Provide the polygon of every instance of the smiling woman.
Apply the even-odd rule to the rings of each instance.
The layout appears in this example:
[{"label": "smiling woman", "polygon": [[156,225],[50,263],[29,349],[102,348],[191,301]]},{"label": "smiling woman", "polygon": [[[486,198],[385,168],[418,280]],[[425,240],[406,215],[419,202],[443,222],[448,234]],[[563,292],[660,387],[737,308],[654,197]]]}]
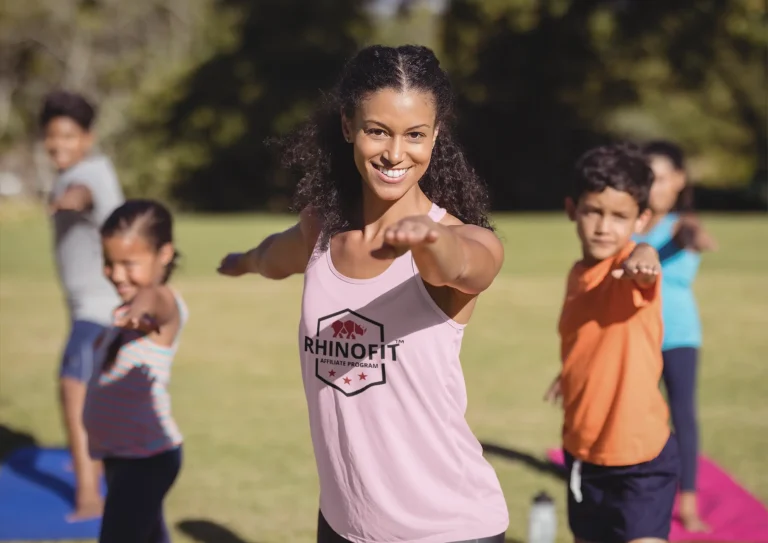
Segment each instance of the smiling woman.
[{"label": "smiling woman", "polygon": [[394,48],[375,46],[362,50],[347,66],[338,87],[321,111],[285,143],[285,165],[300,174],[296,200],[301,219],[293,228],[271,236],[251,251],[226,255],[218,271],[232,277],[254,272],[272,280],[305,273],[299,343],[311,433],[320,482],[319,543],[408,541],[414,543],[503,542],[509,516],[498,479],[466,421],[466,391],[459,356],[464,328],[470,319],[479,294],[490,286],[503,263],[503,250],[487,219],[487,192],[451,138],[452,94],[448,78],[430,49],[413,46]]},{"label": "smiling woman", "polygon": [[489,204],[486,188],[469,164],[453,136],[454,98],[448,77],[431,51],[422,47],[390,48],[375,46],[362,50],[349,64],[337,88],[327,96],[323,105],[310,121],[294,134],[282,141],[284,166],[301,174],[294,204],[299,211],[310,205],[324,218],[323,245],[336,233],[361,225],[360,205],[364,188],[376,188],[374,169],[391,170],[379,179],[385,182],[409,172],[399,192],[387,193],[392,200],[404,194],[417,183],[428,198],[465,223],[490,228],[487,213]]}]

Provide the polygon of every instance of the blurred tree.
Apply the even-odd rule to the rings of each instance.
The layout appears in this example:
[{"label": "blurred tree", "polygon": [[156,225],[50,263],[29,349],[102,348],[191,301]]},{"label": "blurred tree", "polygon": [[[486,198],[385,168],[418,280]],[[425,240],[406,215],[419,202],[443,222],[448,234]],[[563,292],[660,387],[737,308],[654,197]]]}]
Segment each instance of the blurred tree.
[{"label": "blurred tree", "polygon": [[442,15],[430,0],[400,0],[392,14],[380,14],[376,19],[373,33],[366,37],[364,45],[378,44],[396,46],[407,44],[417,44],[429,47],[441,58],[441,49],[440,32]]},{"label": "blurred tree", "polygon": [[151,191],[153,184],[174,181],[172,194],[182,206],[190,209],[216,211],[261,208],[285,209],[292,188],[263,141],[269,137],[285,133],[306,117],[325,89],[333,85],[345,61],[353,55],[369,28],[364,2],[353,0],[262,0],[216,0],[216,12],[235,13],[239,23],[228,29],[236,40],[199,66],[171,93],[161,89],[153,114],[137,115],[135,125],[124,135],[126,154],[135,157],[132,182],[144,191]]},{"label": "blurred tree", "polygon": [[[765,180],[768,173],[768,82],[765,77],[768,66],[768,26],[765,0],[653,0],[627,3],[616,13],[617,18],[613,66],[633,82],[639,93],[638,107],[646,110],[657,125],[656,131],[634,130],[642,135],[654,136],[670,134],[683,141],[696,158],[693,165],[698,177],[715,184],[740,183],[753,177]],[[618,111],[616,127],[621,129],[621,112]],[[630,118],[638,111],[626,108]]]},{"label": "blurred tree", "polygon": [[100,112],[97,126],[106,147],[112,148],[113,138],[132,122],[125,114],[127,108],[146,86],[169,84],[175,73],[203,58],[208,50],[218,44],[214,35],[201,40],[204,27],[212,24],[211,0],[25,0],[0,2],[0,151],[29,144],[35,138],[37,117],[43,96],[55,87],[82,92],[98,103]]},{"label": "blurred tree", "polygon": [[490,186],[495,206],[502,209],[527,208],[549,208],[561,205],[563,195],[560,189],[565,172],[582,149],[601,141],[603,135],[599,122],[601,110],[630,89],[616,88],[604,77],[600,57],[593,44],[590,17],[603,4],[598,0],[456,0],[450,3],[446,14],[443,40],[446,61],[457,87],[461,109],[460,132],[475,166]]},{"label": "blurred tree", "polygon": [[693,153],[694,175],[721,182],[726,172],[744,182],[765,163],[765,23],[761,0],[452,0],[446,15],[443,33],[445,55],[460,94],[461,131],[475,165],[491,185],[496,207],[510,209],[560,206],[564,194],[563,181],[575,158],[588,147],[618,136],[632,138],[666,137],[678,140]]}]

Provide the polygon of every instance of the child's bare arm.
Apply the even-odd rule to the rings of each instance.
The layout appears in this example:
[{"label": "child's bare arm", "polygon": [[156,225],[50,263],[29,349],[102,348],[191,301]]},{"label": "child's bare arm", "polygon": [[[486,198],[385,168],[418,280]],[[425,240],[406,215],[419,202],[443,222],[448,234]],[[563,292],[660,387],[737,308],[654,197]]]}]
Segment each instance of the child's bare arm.
[{"label": "child's bare arm", "polygon": [[90,190],[87,186],[79,184],[72,184],[55,200],[51,203],[49,209],[52,214],[59,210],[63,210],[80,212],[84,211],[92,206],[93,202],[92,194]]},{"label": "child's bare arm", "polygon": [[141,288],[135,297],[131,302],[127,312],[115,322],[117,327],[139,330],[146,333],[154,332],[159,333],[162,327],[173,321],[176,317],[178,310],[174,296],[168,287],[162,285]]},{"label": "child's bare arm", "polygon": [[716,251],[718,247],[716,240],[705,230],[699,220],[694,215],[688,215],[681,218],[677,226],[677,230],[674,237],[674,241],[679,247],[699,252],[712,251]]}]

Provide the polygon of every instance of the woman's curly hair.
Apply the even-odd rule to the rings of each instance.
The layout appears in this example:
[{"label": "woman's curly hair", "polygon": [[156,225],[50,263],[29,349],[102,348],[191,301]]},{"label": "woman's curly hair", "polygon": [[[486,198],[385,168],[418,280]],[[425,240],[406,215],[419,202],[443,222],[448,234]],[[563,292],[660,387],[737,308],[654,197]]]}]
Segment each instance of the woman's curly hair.
[{"label": "woman's curly hair", "polygon": [[294,199],[294,209],[299,212],[310,205],[322,221],[321,248],[327,248],[330,238],[338,233],[361,226],[362,180],[355,164],[352,146],[344,140],[341,128],[341,111],[349,118],[353,117],[357,106],[371,94],[383,89],[414,90],[430,93],[434,98],[439,133],[428,168],[419,183],[422,190],[430,199],[466,224],[472,224],[493,230],[487,215],[489,204],[487,189],[470,165],[452,133],[454,97],[449,79],[431,49],[420,46],[385,47],[376,45],[363,49],[347,64],[335,89],[325,97],[321,106],[309,121],[281,141],[283,166],[300,175]]}]

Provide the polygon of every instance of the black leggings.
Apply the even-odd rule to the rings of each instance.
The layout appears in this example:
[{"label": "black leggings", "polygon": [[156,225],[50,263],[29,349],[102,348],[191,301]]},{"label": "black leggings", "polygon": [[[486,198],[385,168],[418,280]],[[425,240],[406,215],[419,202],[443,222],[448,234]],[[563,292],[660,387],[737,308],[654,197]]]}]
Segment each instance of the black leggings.
[{"label": "black leggings", "polygon": [[177,448],[169,451],[145,458],[105,458],[104,463],[107,486],[107,494],[99,539],[99,543],[169,543],[170,541],[163,514],[163,500],[177,477],[181,464],[181,449]]},{"label": "black leggings", "polygon": [[[321,512],[319,512],[318,518],[317,543],[350,543],[349,541],[336,533],[328,524]],[[498,535],[484,538],[458,542],[444,542],[447,543],[504,543],[505,539],[505,533],[503,533]]]},{"label": "black leggings", "polygon": [[680,487],[682,491],[696,491],[696,485],[698,450],[699,441],[696,408],[696,376],[698,361],[698,349],[684,347],[667,350],[663,352],[664,365],[663,370],[663,378],[667,392],[671,415],[677,440],[680,459]]}]

